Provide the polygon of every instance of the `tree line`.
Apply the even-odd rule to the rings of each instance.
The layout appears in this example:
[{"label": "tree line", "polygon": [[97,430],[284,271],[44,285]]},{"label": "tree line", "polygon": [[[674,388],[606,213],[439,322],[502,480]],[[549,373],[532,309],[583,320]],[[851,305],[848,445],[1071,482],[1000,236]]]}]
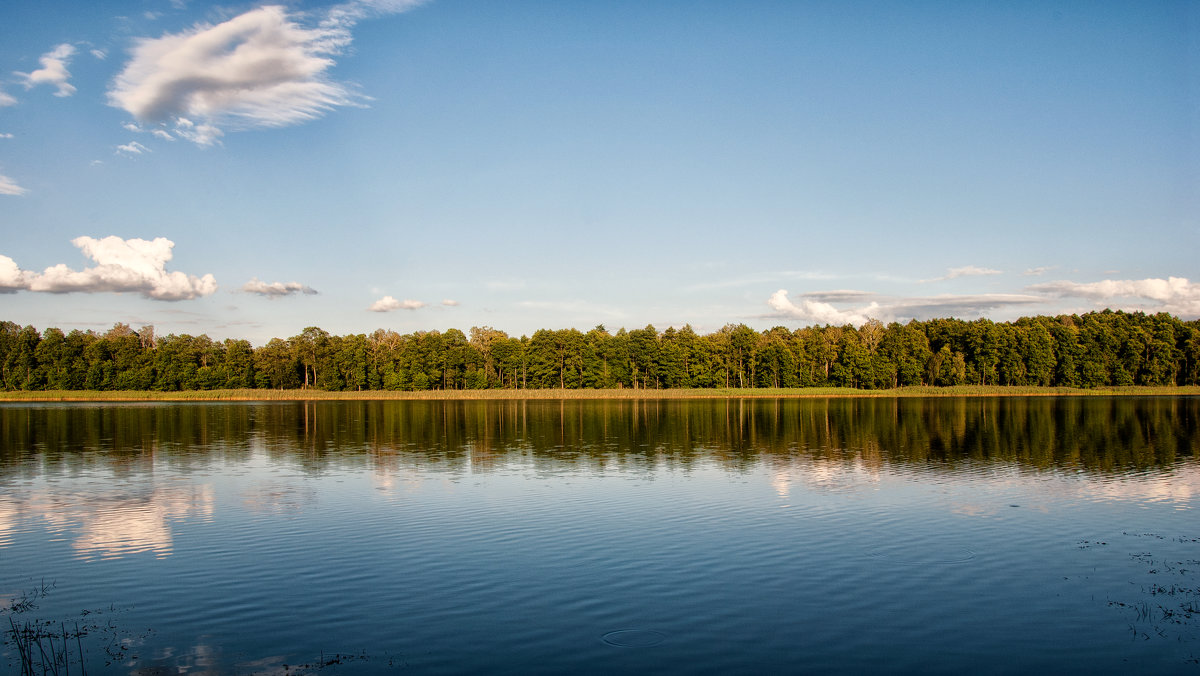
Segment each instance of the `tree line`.
[{"label": "tree line", "polygon": [[152,325],[136,330],[119,322],[106,332],[44,330],[0,320],[0,383],[6,390],[137,390],[276,389],[373,390],[603,388],[781,388],[831,386],[873,390],[916,385],[947,386],[960,384],[1071,387],[1200,385],[1200,321],[1185,322],[1171,315],[1106,310],[1087,314],[1027,317],[1011,322],[949,318],[886,324],[873,319],[860,326],[777,327],[761,332],[739,323],[702,336],[688,326],[660,331],[654,327],[610,332],[602,324],[584,333],[576,329],[542,330],[517,338],[490,327],[404,333],[381,329],[369,334],[333,335],[315,326],[254,348],[248,340],[214,340],[205,335],[156,335]]}]

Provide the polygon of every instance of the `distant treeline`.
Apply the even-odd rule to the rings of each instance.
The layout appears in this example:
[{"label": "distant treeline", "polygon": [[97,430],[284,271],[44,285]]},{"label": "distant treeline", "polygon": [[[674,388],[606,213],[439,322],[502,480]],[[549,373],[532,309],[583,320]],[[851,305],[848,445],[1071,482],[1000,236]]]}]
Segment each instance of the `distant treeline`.
[{"label": "distant treeline", "polygon": [[1155,386],[1200,385],[1200,321],[1185,322],[1165,313],[1151,315],[1108,310],[1081,315],[1023,318],[1011,323],[941,319],[886,324],[872,320],[860,327],[848,325],[757,331],[744,325],[729,325],[714,333],[699,335],[691,327],[608,331],[602,325],[584,333],[575,329],[543,330],[518,338],[488,327],[403,334],[381,329],[372,333],[336,336],[313,326],[288,339],[275,338],[257,349],[245,340],[214,341],[206,335],[156,335],[151,325],[137,330],[119,323],[105,333],[45,329],[0,321],[0,381],[7,390],[134,390],[277,389],[372,390],[600,388],[724,388],[840,386],[872,390],[914,385]]}]

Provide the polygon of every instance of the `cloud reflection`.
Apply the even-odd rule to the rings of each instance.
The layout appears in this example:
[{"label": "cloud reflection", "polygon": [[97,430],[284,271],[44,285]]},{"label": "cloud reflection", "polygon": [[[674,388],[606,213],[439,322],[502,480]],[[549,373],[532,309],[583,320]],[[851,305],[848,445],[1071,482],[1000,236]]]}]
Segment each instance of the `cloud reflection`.
[{"label": "cloud reflection", "polygon": [[803,487],[807,492],[822,493],[851,493],[879,483],[881,479],[880,467],[868,458],[849,458],[797,457],[786,463],[779,464],[772,469],[770,483],[780,498],[788,499],[794,486]]},{"label": "cloud reflection", "polygon": [[40,491],[30,495],[25,504],[16,508],[0,506],[0,548],[12,542],[10,534],[23,516],[41,519],[52,531],[75,534],[71,546],[83,558],[111,559],[146,552],[162,557],[169,556],[173,550],[173,522],[185,519],[211,520],[214,512],[213,490],[211,484],[185,487],[157,487],[145,493],[132,495],[114,492],[102,494]]}]

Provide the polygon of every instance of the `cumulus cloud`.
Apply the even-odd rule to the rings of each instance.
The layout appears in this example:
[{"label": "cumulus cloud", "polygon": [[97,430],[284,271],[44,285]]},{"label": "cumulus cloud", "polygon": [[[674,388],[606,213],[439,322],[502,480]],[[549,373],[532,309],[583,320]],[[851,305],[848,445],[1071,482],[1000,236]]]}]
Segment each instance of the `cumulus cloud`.
[{"label": "cumulus cloud", "polygon": [[4,175],[0,175],[0,195],[20,196],[28,192],[27,190],[19,185],[12,179]]},{"label": "cumulus cloud", "polygon": [[1029,286],[1029,290],[1047,294],[1056,297],[1070,297],[1091,300],[1098,306],[1163,311],[1182,316],[1200,316],[1200,284],[1190,282],[1186,277],[1168,277],[1167,279],[1151,278],[1140,280],[1108,280],[1086,283],[1059,281]]},{"label": "cumulus cloud", "polygon": [[223,134],[222,128],[241,129],[289,126],[317,118],[338,107],[360,104],[364,98],[349,85],[330,79],[328,72],[351,39],[350,29],[360,20],[373,15],[402,12],[421,3],[377,0],[348,2],[329,9],[315,27],[301,26],[303,16],[278,5],[255,8],[220,24],[198,24],[186,31],[137,41],[126,64],[108,92],[109,104],[133,115],[140,122],[172,126],[177,134],[199,145],[213,145]]},{"label": "cumulus cloud", "polygon": [[240,288],[244,292],[265,296],[270,299],[299,294],[310,295],[316,295],[318,292],[310,287],[297,282],[279,283],[281,282],[265,283],[254,277]]},{"label": "cumulus cloud", "polygon": [[369,311],[376,312],[388,312],[401,309],[408,310],[415,310],[424,307],[426,304],[420,301],[405,299],[407,300],[400,301],[389,295],[387,295],[371,304],[368,308]]},{"label": "cumulus cloud", "polygon": [[930,279],[920,280],[922,283],[944,281],[961,277],[997,275],[1002,274],[1003,271],[971,265],[948,269],[946,274],[942,276]]},{"label": "cumulus cloud", "polygon": [[54,86],[57,90],[55,96],[64,97],[72,95],[77,89],[69,83],[70,74],[67,68],[70,59],[75,53],[75,46],[65,43],[59,45],[49,52],[40,57],[39,61],[42,67],[29,73],[13,72],[22,79],[26,89],[43,84]]},{"label": "cumulus cloud", "polygon": [[26,283],[25,279],[26,273],[19,268],[13,259],[0,254],[0,293],[13,293],[19,290],[26,288]]},{"label": "cumulus cloud", "polygon": [[817,324],[826,324],[841,325],[848,324],[861,325],[873,316],[872,312],[877,312],[879,308],[878,303],[872,302],[862,309],[840,310],[830,303],[804,297],[797,303],[788,298],[788,290],[780,289],[768,299],[767,304],[780,315]]},{"label": "cumulus cloud", "polygon": [[162,237],[149,241],[136,238],[127,240],[114,236],[97,239],[85,236],[71,240],[96,266],[77,271],[63,264],[54,265],[40,273],[20,270],[10,257],[0,256],[0,288],[9,292],[23,289],[36,292],[60,293],[136,292],[148,298],[169,301],[185,300],[210,295],[218,288],[211,273],[200,277],[164,269],[173,256],[174,242]]},{"label": "cumulus cloud", "polygon": [[459,301],[450,299],[445,299],[440,303],[444,306],[455,307],[460,305]]}]

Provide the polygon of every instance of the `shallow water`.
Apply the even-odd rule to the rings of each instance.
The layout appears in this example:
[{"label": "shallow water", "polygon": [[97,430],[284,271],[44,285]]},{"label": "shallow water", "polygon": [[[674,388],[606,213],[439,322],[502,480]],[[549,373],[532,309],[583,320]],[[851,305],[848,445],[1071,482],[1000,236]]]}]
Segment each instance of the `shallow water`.
[{"label": "shallow water", "polygon": [[[72,671],[82,655],[91,673],[387,673],[838,672],[1190,671],[1200,668],[1200,460],[1200,399],[1194,398],[917,399],[49,404],[0,404],[0,598],[16,626],[50,622],[72,635]],[[10,635],[0,656],[0,672],[20,664]],[[37,607],[10,608],[24,598]]]}]

